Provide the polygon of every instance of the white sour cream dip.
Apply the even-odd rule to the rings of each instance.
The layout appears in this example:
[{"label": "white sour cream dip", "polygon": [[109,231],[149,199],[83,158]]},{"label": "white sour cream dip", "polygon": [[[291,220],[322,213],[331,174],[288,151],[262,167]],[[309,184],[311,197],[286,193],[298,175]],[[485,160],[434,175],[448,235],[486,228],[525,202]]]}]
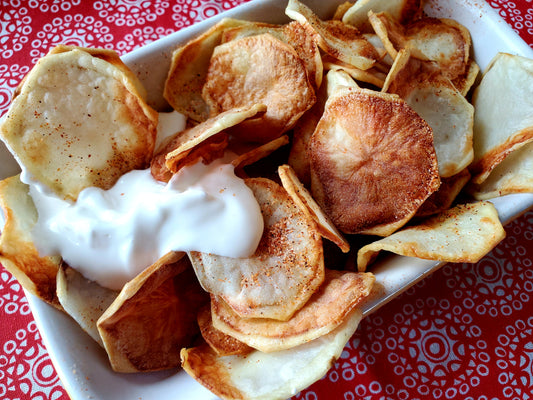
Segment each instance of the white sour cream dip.
[{"label": "white sour cream dip", "polygon": [[120,178],[110,190],[104,190],[93,187],[83,190],[75,203],[58,199],[39,184],[30,184],[30,194],[34,201],[39,217],[31,235],[41,255],[60,255],[71,266],[88,278],[107,288],[118,290],[128,281],[169,251],[198,251],[236,258],[249,256],[255,251],[263,232],[263,220],[259,206],[252,192],[241,179],[235,176],[232,166],[220,160],[207,165],[200,162],[182,169],[167,184],[156,181],[148,170],[131,171]]}]

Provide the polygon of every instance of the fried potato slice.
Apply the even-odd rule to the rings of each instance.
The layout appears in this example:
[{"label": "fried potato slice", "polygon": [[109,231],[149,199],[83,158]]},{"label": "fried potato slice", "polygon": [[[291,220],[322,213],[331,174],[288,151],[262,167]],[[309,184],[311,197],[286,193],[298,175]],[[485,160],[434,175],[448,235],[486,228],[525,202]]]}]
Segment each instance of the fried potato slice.
[{"label": "fried potato slice", "polygon": [[60,197],[75,200],[82,189],[91,186],[109,189],[121,175],[131,170],[144,168],[149,164],[154,149],[157,126],[157,113],[146,104],[139,91],[140,84],[135,76],[127,70],[116,53],[111,51],[61,46],[39,60],[22,82],[0,128],[0,135],[30,174],[47,186]]},{"label": "fried potato slice", "polygon": [[491,171],[513,151],[525,145],[533,140],[533,60],[518,56],[499,52],[494,58],[489,65],[483,75],[480,83],[474,92],[473,99],[473,104],[476,111],[474,123],[474,160],[470,168],[473,176],[473,182],[478,184],[484,181],[489,175]]},{"label": "fried potato slice", "polygon": [[465,73],[470,57],[471,38],[469,32],[464,26],[453,20],[443,18],[439,19],[426,17],[405,25],[400,24],[386,12],[375,13],[370,10],[368,18],[392,58],[395,59],[398,51],[402,49],[408,49],[412,55],[422,60],[436,62],[444,75],[452,80]]},{"label": "fried potato slice", "polygon": [[449,79],[441,75],[440,69],[435,68],[434,64],[419,60],[411,56],[409,51],[402,49],[398,54],[390,71],[383,89],[389,93],[396,93],[408,103],[432,128],[435,149],[438,161],[439,173],[441,177],[449,177],[458,173],[468,166],[474,158],[473,137],[474,108],[456,88]]},{"label": "fried potato slice", "polygon": [[323,377],[332,365],[340,356],[345,345],[358,327],[362,314],[359,310],[355,309],[338,328],[326,335],[302,345],[286,350],[270,353],[264,353],[257,351],[244,355],[220,357],[207,345],[182,350],[181,355],[183,368],[187,373],[217,396],[227,400],[233,399],[262,400],[284,400],[294,395],[301,390]]},{"label": "fried potato slice", "polygon": [[431,128],[416,112],[397,96],[364,89],[345,88],[336,92],[327,102],[324,114],[317,127],[309,145],[311,162],[312,192],[314,198],[341,232],[372,234],[385,236],[395,231],[407,222],[426,199],[439,187],[440,182]]},{"label": "fried potato slice", "polygon": [[358,252],[357,264],[360,272],[364,270],[379,251],[383,250],[406,256],[441,261],[475,263],[494,248],[505,236],[505,231],[498,217],[498,212],[490,202],[479,202],[470,204],[460,205],[443,212],[417,225],[403,229],[387,237],[362,247]]},{"label": "fried potato slice", "polygon": [[234,167],[237,175],[242,175],[242,170],[244,167],[254,163],[261,159],[266,157],[283,146],[289,143],[289,137],[286,135],[282,135],[282,136],[269,142],[245,152],[234,159],[231,163]]},{"label": "fried potato slice", "polygon": [[451,177],[445,178],[441,178],[441,184],[438,190],[431,195],[421,206],[416,213],[416,217],[422,217],[432,215],[446,210],[450,208],[456,198],[471,178],[471,175],[466,167],[464,170]]},{"label": "fried potato slice", "polygon": [[422,12],[422,0],[358,0],[343,14],[342,21],[347,24],[353,25],[363,32],[372,32],[372,26],[368,20],[368,12],[373,11],[374,13],[387,12],[395,20],[402,24],[407,24],[420,16]]},{"label": "fried potato slice", "polygon": [[182,253],[170,252],[125,285],[118,296],[96,323],[101,336],[113,370],[119,372],[130,372],[151,371],[177,367],[180,363],[179,353],[181,348],[191,346],[200,332],[196,320],[199,309],[209,301],[209,297],[198,284],[187,257]]},{"label": "fried potato slice", "polygon": [[212,296],[211,303],[211,311],[214,327],[262,352],[274,352],[289,349],[303,344],[327,334],[343,323],[354,308],[359,306],[369,295],[375,280],[375,276],[370,273],[357,273],[326,270],[325,279],[321,287],[300,310],[299,309],[289,321],[280,321],[262,318],[243,318],[237,315],[220,297]]},{"label": "fried potato slice", "polygon": [[472,184],[468,189],[469,193],[478,200],[486,200],[492,198],[514,193],[533,193],[533,142],[531,142],[515,150],[493,169],[488,178],[478,185]]},{"label": "fried potato slice", "polygon": [[479,74],[480,69],[477,63],[473,59],[469,59],[465,73],[456,77],[456,78],[452,80],[453,84],[462,95],[466,97],[470,90],[473,86]]},{"label": "fried potato slice", "polygon": [[288,165],[282,165],[278,167],[278,172],[283,186],[292,199],[309,218],[313,219],[317,226],[319,233],[325,238],[333,242],[345,253],[349,252],[350,246],[348,242],[338,230],[316,202],[308,191],[300,181],[292,168]]},{"label": "fried potato slice", "polygon": [[105,311],[117,297],[119,292],[105,288],[93,281],[87,279],[73,268],[63,264],[58,272],[57,279],[57,297],[64,311],[77,322],[80,327],[94,340],[104,348],[104,345],[97,328],[97,321]]},{"label": "fried potato slice", "polygon": [[217,46],[213,53],[202,95],[210,107],[210,112],[212,116],[237,107],[245,107],[257,104],[265,104],[268,110],[264,116],[249,121],[231,129],[230,133],[244,141],[265,143],[278,137],[291,128],[301,115],[315,103],[316,99],[313,87],[308,78],[305,65],[292,47],[268,34],[262,34],[232,41]]},{"label": "fried potato slice", "polygon": [[303,24],[307,24],[315,31],[318,36],[318,46],[325,52],[336,58],[362,70],[366,70],[374,65],[379,56],[375,49],[357,29],[338,20],[322,21],[314,14],[312,10],[297,0],[289,0],[288,4],[285,10],[286,15],[295,20]]},{"label": "fried potato slice", "polygon": [[208,140],[218,134],[247,120],[264,114],[267,110],[265,105],[261,104],[254,104],[254,105],[232,109],[221,113],[205,121],[186,131],[179,133],[177,137],[171,141],[169,145],[165,150],[172,147],[174,149],[165,154],[165,167],[174,174],[184,165],[193,163],[197,161],[197,157],[190,157],[192,151],[200,146]]},{"label": "fried potato slice", "polygon": [[201,96],[202,90],[206,78],[210,60],[215,47],[220,44],[225,30],[235,27],[249,25],[251,22],[228,18],[224,18],[205,32],[172,52],[171,63],[164,87],[163,96],[175,110],[198,122],[204,122],[209,116],[209,107]]},{"label": "fried potato slice", "polygon": [[203,307],[198,314],[197,320],[202,336],[205,341],[218,356],[225,356],[232,355],[247,354],[254,350],[251,347],[231,336],[217,329],[213,325],[212,321],[211,308],[209,304],[208,306]]},{"label": "fried potato slice", "polygon": [[382,88],[384,84],[386,78],[386,74],[378,70],[373,67],[366,70],[359,69],[352,66],[339,60],[326,56],[323,63],[325,70],[332,71],[343,71],[350,75],[354,80],[362,82],[369,83],[379,88]]},{"label": "fried potato slice", "polygon": [[62,261],[60,256],[40,256],[32,238],[31,231],[38,218],[37,211],[29,194],[29,186],[21,182],[18,175],[0,181],[0,211],[4,216],[5,222],[0,235],[0,263],[14,276],[24,289],[57,308],[62,308],[57,298],[56,291],[56,277]]},{"label": "fried potato slice", "polygon": [[297,207],[284,189],[274,181],[264,178],[252,178],[244,180],[253,192],[260,206],[264,221],[265,230],[257,249],[251,257],[238,259],[191,251],[189,255],[199,280],[206,291],[223,298],[234,311],[243,317],[288,320],[296,311],[302,307],[321,284],[324,278],[324,265],[322,241],[314,223]]}]

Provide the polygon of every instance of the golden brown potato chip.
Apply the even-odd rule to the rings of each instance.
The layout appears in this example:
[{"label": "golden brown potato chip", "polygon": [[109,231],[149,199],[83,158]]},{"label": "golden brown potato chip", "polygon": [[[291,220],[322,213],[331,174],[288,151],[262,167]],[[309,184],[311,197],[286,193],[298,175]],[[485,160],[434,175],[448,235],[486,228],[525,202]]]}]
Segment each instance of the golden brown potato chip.
[{"label": "golden brown potato chip", "polygon": [[201,333],[204,340],[215,352],[218,356],[222,356],[244,354],[251,352],[254,349],[233,337],[224,333],[213,326],[210,305],[207,305],[200,310],[197,318]]},{"label": "golden brown potato chip", "polygon": [[486,200],[492,198],[514,193],[533,193],[533,141],[514,151],[493,169],[487,179],[480,184],[472,184],[468,191],[472,196],[478,200]]},{"label": "golden brown potato chip", "polygon": [[361,248],[358,253],[358,268],[362,272],[379,251],[384,250],[401,255],[439,261],[454,262],[476,263],[496,246],[505,236],[505,231],[498,217],[498,212],[490,202],[478,202],[472,204],[460,205],[445,211],[417,225],[406,228],[378,241],[369,244]]},{"label": "golden brown potato chip", "polygon": [[439,186],[438,169],[431,128],[416,112],[397,96],[364,89],[345,88],[336,92],[327,102],[324,114],[317,127],[309,145],[311,162],[312,192],[314,197],[339,230],[345,233],[357,233],[374,234],[386,236],[405,224],[415,213],[419,207]]},{"label": "golden brown potato chip", "polygon": [[182,253],[173,253],[166,255],[125,285],[117,298],[98,320],[97,325],[113,370],[119,372],[134,372],[159,370],[175,367],[180,364],[179,352],[181,348],[191,346],[200,332],[196,320],[199,309],[209,301],[209,297],[198,284],[187,257]]},{"label": "golden brown potato chip", "polygon": [[204,122],[209,116],[209,108],[201,95],[210,61],[214,48],[221,43],[223,32],[233,27],[246,26],[250,22],[228,18],[224,18],[201,35],[175,50],[172,55],[171,65],[164,86],[163,96],[175,110],[198,122]]},{"label": "golden brown potato chip", "polygon": [[281,147],[289,143],[289,138],[286,134],[280,137],[244,153],[235,158],[231,163],[235,168],[236,174],[240,176],[240,172],[244,167],[254,163],[267,156]]},{"label": "golden brown potato chip", "polygon": [[343,17],[348,9],[350,9],[353,5],[353,3],[349,1],[345,1],[345,2],[338,5],[332,18],[334,20],[342,20]]},{"label": "golden brown potato chip", "polygon": [[466,97],[470,90],[473,86],[476,80],[478,75],[479,75],[480,69],[478,65],[474,60],[470,59],[467,65],[465,73],[456,77],[452,81],[453,84],[462,95]]},{"label": "golden brown potato chip", "polygon": [[75,200],[82,189],[91,186],[109,189],[121,175],[133,169],[145,168],[151,159],[154,148],[157,125],[157,113],[146,104],[139,92],[140,83],[132,73],[127,73],[117,54],[108,50],[99,51],[94,49],[90,52],[80,48],[62,46],[39,60],[23,81],[0,128],[0,135],[30,174],[54,191],[60,197]]},{"label": "golden brown potato chip", "polygon": [[245,181],[253,192],[260,206],[264,221],[264,232],[255,254],[248,258],[232,258],[190,251],[189,255],[199,280],[205,290],[224,299],[236,313],[244,317],[267,318],[286,320],[302,307],[321,284],[324,278],[324,266],[322,241],[314,223],[297,207],[284,189],[274,181],[264,178],[252,178]]},{"label": "golden brown potato chip", "polygon": [[305,66],[293,48],[269,34],[263,34],[235,40],[218,46],[214,50],[203,91],[203,96],[210,107],[211,116],[238,107],[245,107],[257,104],[264,104],[268,107],[266,114],[260,118],[253,119],[233,128],[230,133],[245,141],[265,143],[278,137],[293,126],[300,116],[314,104],[316,99],[313,87],[308,78]]},{"label": "golden brown potato chip", "polygon": [[324,51],[332,56],[353,66],[360,69],[365,70],[373,66],[379,57],[375,49],[357,29],[338,20],[322,21],[314,14],[312,10],[297,0],[289,0],[285,12],[287,16],[303,24],[307,24],[315,31],[318,36],[318,46]]},{"label": "golden brown potato chip", "polygon": [[473,104],[476,111],[474,123],[474,160],[470,168],[474,183],[480,184],[488,177],[491,171],[513,151],[525,145],[533,140],[533,60],[518,56],[499,52],[493,59],[484,73],[480,83],[473,94]]},{"label": "golden brown potato chip", "polygon": [[191,376],[217,396],[224,399],[273,400],[285,400],[324,376],[331,366],[340,356],[345,345],[356,330],[363,315],[359,310],[355,309],[338,328],[326,335],[302,345],[289,349],[271,353],[266,353],[255,351],[246,355],[241,355],[220,357],[206,344],[196,347],[182,350],[181,355],[183,368]]},{"label": "golden brown potato chip", "polygon": [[354,308],[359,306],[370,294],[375,278],[371,273],[357,273],[326,270],[325,279],[322,285],[302,308],[296,312],[289,321],[281,321],[262,318],[243,318],[239,316],[220,298],[212,295],[211,310],[214,327],[262,352],[272,352],[284,350],[303,344],[327,334],[343,323]]},{"label": "golden brown potato chip", "polygon": [[358,0],[343,14],[342,21],[347,24],[353,25],[363,32],[372,32],[372,27],[368,20],[368,12],[373,11],[374,13],[387,12],[393,18],[401,24],[406,24],[412,21],[421,15],[422,11],[422,0]]},{"label": "golden brown potato chip", "polygon": [[282,165],[277,169],[283,186],[294,201],[307,216],[315,221],[318,230],[321,235],[334,243],[346,254],[350,249],[350,246],[346,239],[341,234],[316,202],[311,195],[299,180],[294,171],[289,165]]},{"label": "golden brown potato chip", "polygon": [[119,293],[101,286],[95,282],[87,279],[80,273],[65,264],[58,270],[57,281],[57,297],[64,311],[77,322],[80,327],[99,344],[104,347],[103,343],[97,328],[97,321],[105,311],[117,297]]},{"label": "golden brown potato chip", "polygon": [[469,165],[474,157],[473,146],[473,132],[474,108],[455,87],[449,79],[441,74],[441,70],[436,68],[434,64],[426,61],[421,61],[411,56],[409,50],[402,49],[398,54],[385,83],[383,90],[389,93],[396,93],[410,105],[431,127],[433,131],[433,140],[438,161],[439,173],[441,177],[449,177],[457,174]]},{"label": "golden brown potato chip", "polygon": [[0,181],[0,210],[4,215],[5,222],[0,235],[0,262],[14,276],[24,289],[42,299],[57,308],[62,309],[56,294],[56,277],[62,261],[60,256],[47,256],[41,257],[33,241],[31,233],[33,227],[37,221],[38,215],[33,202],[29,194],[29,187],[21,182],[18,175]]}]

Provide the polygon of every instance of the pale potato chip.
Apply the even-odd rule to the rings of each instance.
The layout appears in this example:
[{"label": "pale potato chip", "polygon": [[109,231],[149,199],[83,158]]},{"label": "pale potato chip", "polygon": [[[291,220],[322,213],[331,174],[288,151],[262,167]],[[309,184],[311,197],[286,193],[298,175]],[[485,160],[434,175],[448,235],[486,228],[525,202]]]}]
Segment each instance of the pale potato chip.
[{"label": "pale potato chip", "polygon": [[0,135],[28,172],[62,198],[75,200],[82,189],[92,186],[109,189],[119,177],[130,170],[145,168],[149,163],[154,149],[157,124],[157,113],[146,104],[138,90],[140,84],[134,74],[124,72],[126,68],[116,53],[108,50],[97,50],[87,51],[81,48],[62,46],[39,60],[22,82],[0,128]]},{"label": "pale potato chip", "polygon": [[63,264],[58,272],[57,279],[57,297],[64,311],[77,322],[80,327],[94,340],[101,346],[104,347],[103,343],[97,328],[97,321],[118,295],[119,292],[102,287],[97,283],[87,279],[73,268]]},{"label": "pale potato chip", "polygon": [[430,194],[437,190],[440,183],[431,127],[398,96],[364,89],[345,88],[336,92],[327,102],[324,114],[313,135],[309,146],[311,162],[312,192],[314,198],[341,232],[388,235],[406,223]]},{"label": "pale potato chip", "polygon": [[151,371],[172,368],[180,364],[179,349],[192,345],[199,334],[199,330],[196,320],[199,309],[209,301],[209,297],[198,284],[187,257],[183,253],[171,252],[164,256],[124,286],[119,295],[96,323],[113,369],[118,372],[130,372]]},{"label": "pale potato chip", "polygon": [[31,231],[38,218],[37,211],[29,194],[29,187],[20,181],[18,175],[0,181],[0,212],[3,212],[5,222],[0,235],[0,263],[14,276],[24,289],[59,309],[62,308],[57,298],[56,291],[56,277],[62,261],[60,256],[40,256],[32,238]]},{"label": "pale potato chip", "polygon": [[175,110],[198,122],[204,122],[209,116],[209,107],[201,96],[202,88],[205,82],[211,56],[215,47],[220,44],[225,30],[234,27],[245,26],[251,24],[246,21],[228,18],[224,18],[201,35],[193,39],[173,52],[171,64],[164,86],[163,96]]},{"label": "pale potato chip", "polygon": [[338,60],[325,56],[323,65],[325,70],[334,71],[344,71],[354,79],[361,82],[369,83],[379,88],[382,88],[384,84],[386,78],[386,74],[372,67],[366,70],[359,69],[352,66],[339,60]]},{"label": "pale potato chip", "polygon": [[419,60],[411,56],[409,51],[401,49],[398,54],[388,76],[383,89],[390,93],[396,93],[408,103],[431,127],[433,131],[433,140],[438,161],[439,173],[440,177],[449,177],[457,174],[469,165],[472,161],[474,156],[473,143],[474,108],[456,88],[449,79],[441,75],[441,70],[435,68],[433,64]]},{"label": "pale potato chip", "polygon": [[301,390],[323,377],[332,365],[340,356],[345,345],[356,330],[362,317],[362,313],[356,308],[338,328],[326,335],[302,345],[290,349],[272,353],[264,353],[257,351],[244,355],[220,357],[207,345],[182,350],[181,355],[183,369],[191,376],[217,396],[227,400],[231,399],[264,400],[284,400],[295,395]]},{"label": "pale potato chip", "polygon": [[336,58],[362,70],[366,70],[374,65],[379,56],[375,49],[357,29],[338,20],[322,21],[314,14],[312,10],[297,0],[289,0],[285,12],[287,16],[303,24],[307,24],[315,31],[318,36],[318,46],[325,52]]},{"label": "pale potato chip", "polygon": [[326,77],[326,81],[327,97],[331,96],[341,87],[346,87],[359,88],[359,86],[354,80],[348,72],[347,72],[342,68],[331,68],[327,73]]},{"label": "pale potato chip", "polygon": [[368,20],[368,12],[373,11],[374,13],[387,12],[393,18],[401,24],[405,24],[415,19],[421,15],[422,11],[422,0],[359,0],[354,2],[349,9],[343,14],[342,21],[347,24],[353,25],[363,32],[372,32],[372,27]]},{"label": "pale potato chip", "polygon": [[237,107],[245,107],[257,104],[264,104],[268,107],[266,114],[260,118],[247,121],[232,129],[230,133],[244,141],[265,143],[278,137],[291,128],[301,115],[315,103],[316,99],[313,87],[308,78],[305,66],[293,48],[269,34],[262,34],[236,40],[217,46],[214,50],[203,91],[203,97],[209,105],[212,116]]},{"label": "pale potato chip", "polygon": [[203,307],[198,314],[197,320],[202,336],[205,341],[218,356],[223,356],[243,354],[247,354],[254,350],[251,347],[231,336],[224,333],[213,326],[210,305]]},{"label": "pale potato chip", "polygon": [[322,285],[302,308],[296,312],[289,321],[280,321],[262,318],[243,318],[239,316],[219,297],[213,296],[211,302],[211,311],[214,327],[231,336],[262,352],[274,352],[289,349],[303,344],[329,333],[343,323],[349,314],[365,300],[370,293],[376,277],[370,273],[357,273],[326,270],[325,279]]},{"label": "pale potato chip", "polygon": [[364,270],[381,249],[401,255],[439,261],[452,262],[476,263],[496,246],[505,236],[505,231],[498,217],[498,212],[490,202],[478,202],[471,204],[459,205],[421,223],[401,230],[387,237],[362,247],[358,252],[357,264],[360,271]]},{"label": "pale potato chip", "polygon": [[324,265],[322,241],[314,223],[297,207],[284,189],[274,181],[264,178],[252,178],[244,180],[253,192],[260,206],[264,221],[264,232],[257,249],[253,255],[247,258],[232,258],[191,251],[189,255],[199,280],[206,291],[222,297],[236,313],[244,317],[286,320],[302,307],[321,284],[324,278]]},{"label": "pale potato chip", "polygon": [[487,179],[478,185],[472,184],[469,188],[469,193],[475,198],[479,200],[486,200],[492,198],[514,193],[533,193],[533,143],[531,142],[515,150],[493,169]]},{"label": "pale potato chip", "polygon": [[499,52],[493,59],[482,76],[482,80],[476,89],[473,96],[473,104],[476,111],[474,123],[474,160],[470,168],[474,183],[480,184],[488,177],[491,171],[513,151],[533,140],[533,60],[518,56]]},{"label": "pale potato chip", "polygon": [[453,176],[446,178],[441,178],[441,184],[438,190],[431,195],[421,206],[417,211],[415,216],[420,217],[432,215],[449,209],[458,195],[468,182],[471,176],[467,168]]},{"label": "pale potato chip", "polygon": [[308,191],[299,180],[293,169],[288,165],[282,165],[278,167],[278,172],[283,186],[293,200],[307,216],[315,221],[318,230],[321,235],[334,243],[346,254],[350,249],[350,246],[348,242],[342,235],[319,206]]}]

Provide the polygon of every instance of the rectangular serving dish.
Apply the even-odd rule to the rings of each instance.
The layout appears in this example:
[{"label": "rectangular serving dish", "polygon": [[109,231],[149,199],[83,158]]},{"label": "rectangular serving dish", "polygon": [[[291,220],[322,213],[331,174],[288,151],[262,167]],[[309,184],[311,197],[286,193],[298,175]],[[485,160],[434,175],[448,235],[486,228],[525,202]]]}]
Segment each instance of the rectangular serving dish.
[{"label": "rectangular serving dish", "polygon": [[[105,352],[66,315],[56,310],[30,294],[26,295],[45,344],[63,385],[73,400],[93,398],[102,400],[125,399],[186,399],[209,400],[218,398],[181,371],[170,371],[142,374],[118,374],[111,370]],[[167,108],[161,94],[173,49],[199,34],[224,17],[228,17],[275,23],[282,23],[289,20],[284,13],[287,0],[255,0],[173,34],[125,55],[122,59],[141,79],[148,91],[148,102],[159,110]],[[464,25],[470,30],[473,42],[473,56],[483,71],[498,50],[533,58],[533,51],[485,2],[466,0],[428,0],[425,9],[429,16],[453,18]],[[440,267],[442,263],[390,255],[371,268],[383,290],[380,296],[367,304],[364,313],[368,315]],[[493,200],[502,221],[506,223],[533,206],[533,194],[507,196]],[[341,0],[324,2],[320,0],[303,0],[307,5],[323,18],[331,16]],[[17,172],[17,165],[0,142],[0,179],[10,176]]]}]

